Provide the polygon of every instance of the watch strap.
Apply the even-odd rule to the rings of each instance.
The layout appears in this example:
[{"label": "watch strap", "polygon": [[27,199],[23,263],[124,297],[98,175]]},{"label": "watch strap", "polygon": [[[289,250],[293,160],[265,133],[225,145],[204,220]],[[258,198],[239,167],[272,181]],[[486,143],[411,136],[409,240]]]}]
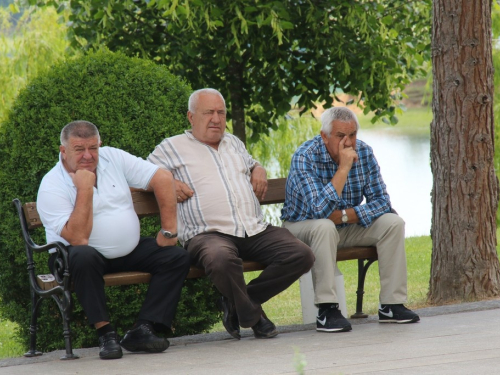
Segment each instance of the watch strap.
[{"label": "watch strap", "polygon": [[167,231],[163,229],[160,230],[160,231],[164,237],[169,238],[174,238],[178,236],[178,233],[173,233],[169,231]]}]

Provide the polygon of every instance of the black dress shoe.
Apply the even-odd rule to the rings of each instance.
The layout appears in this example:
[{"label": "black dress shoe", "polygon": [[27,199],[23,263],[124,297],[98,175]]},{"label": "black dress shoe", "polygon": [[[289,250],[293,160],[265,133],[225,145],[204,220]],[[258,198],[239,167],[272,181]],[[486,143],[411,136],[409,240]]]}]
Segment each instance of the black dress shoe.
[{"label": "black dress shoe", "polygon": [[259,320],[255,325],[251,327],[254,332],[254,336],[257,338],[271,338],[277,336],[278,334],[276,327],[273,322],[268,319],[264,312],[263,312]]},{"label": "black dress shoe", "polygon": [[118,343],[118,335],[113,331],[105,334],[99,337],[99,349],[100,347],[99,356],[102,359],[117,359],[121,358],[123,354],[120,346]]},{"label": "black dress shoe", "polygon": [[222,321],[225,328],[228,333],[233,337],[237,339],[241,339],[240,333],[240,329],[238,317],[235,310],[235,307],[226,297],[222,296],[217,300],[217,306],[222,313],[223,311],[223,316]]},{"label": "black dress shoe", "polygon": [[142,352],[157,353],[165,351],[169,346],[169,341],[164,338],[156,336],[151,325],[147,324],[142,324],[137,327],[128,331],[120,342],[120,345],[127,350],[131,352]]}]

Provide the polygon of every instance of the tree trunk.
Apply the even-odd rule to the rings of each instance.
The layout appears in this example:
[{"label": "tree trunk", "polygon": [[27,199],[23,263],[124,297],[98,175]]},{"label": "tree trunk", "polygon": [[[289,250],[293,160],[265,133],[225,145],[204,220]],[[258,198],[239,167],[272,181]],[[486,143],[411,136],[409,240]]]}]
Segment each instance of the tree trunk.
[{"label": "tree trunk", "polygon": [[242,90],[243,86],[243,67],[241,63],[231,60],[229,64],[228,71],[229,86],[231,106],[231,114],[233,130],[233,134],[239,138],[246,145],[246,130],[244,106],[244,102]]},{"label": "tree trunk", "polygon": [[433,0],[432,62],[433,66],[433,99],[432,103],[434,118],[431,124],[431,167],[434,178],[432,197],[433,216],[431,233],[433,242],[429,302],[437,304],[457,300],[474,300],[498,295],[500,291],[499,263],[496,251],[496,213],[498,205],[498,182],[494,169],[493,76],[491,41],[491,0]]}]

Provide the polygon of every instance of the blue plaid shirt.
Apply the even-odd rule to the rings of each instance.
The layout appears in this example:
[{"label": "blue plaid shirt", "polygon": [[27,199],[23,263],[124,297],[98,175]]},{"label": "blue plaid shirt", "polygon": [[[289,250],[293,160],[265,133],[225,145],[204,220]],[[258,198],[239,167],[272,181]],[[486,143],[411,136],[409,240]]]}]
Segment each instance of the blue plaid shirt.
[{"label": "blue plaid shirt", "polygon": [[[320,135],[302,144],[293,155],[290,170],[286,184],[286,196],[281,218],[283,220],[294,222],[310,219],[328,218],[334,210],[354,208],[359,220],[359,224],[368,228],[374,220],[383,214],[391,212],[391,206],[390,199],[381,175],[379,166],[373,153],[372,148],[362,141],[357,140],[356,149],[358,156],[358,161],[353,164],[349,174],[341,196],[338,195],[331,181],[338,167],[329,154]],[[336,225],[342,227],[350,224]],[[362,204],[364,197],[366,201]]]}]

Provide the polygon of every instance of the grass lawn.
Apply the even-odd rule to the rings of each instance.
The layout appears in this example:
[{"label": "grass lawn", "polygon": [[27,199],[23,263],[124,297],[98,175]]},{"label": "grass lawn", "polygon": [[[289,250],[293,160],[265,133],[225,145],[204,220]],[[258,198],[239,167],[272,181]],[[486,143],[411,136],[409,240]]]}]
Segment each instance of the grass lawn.
[{"label": "grass lawn", "polygon": [[14,339],[16,324],[5,320],[0,319],[0,359],[3,358],[16,357],[21,356],[25,351]]},{"label": "grass lawn", "polygon": [[399,121],[396,125],[388,125],[380,121],[374,124],[371,123],[371,116],[365,116],[361,114],[358,114],[358,119],[361,129],[384,129],[396,133],[401,133],[409,136],[416,135],[425,135],[430,133],[430,126],[433,116],[432,111],[430,107],[420,107],[418,108],[413,108],[409,109],[399,116],[398,115]]}]

